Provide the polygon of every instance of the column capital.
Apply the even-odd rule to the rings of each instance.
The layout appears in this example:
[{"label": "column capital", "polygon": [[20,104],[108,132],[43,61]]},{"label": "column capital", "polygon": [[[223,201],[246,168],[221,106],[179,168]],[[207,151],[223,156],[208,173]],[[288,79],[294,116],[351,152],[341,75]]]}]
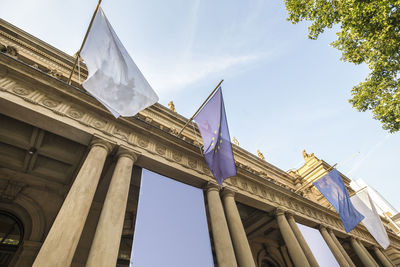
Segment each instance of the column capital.
[{"label": "column capital", "polygon": [[221,188],[220,189],[219,185],[213,182],[207,182],[207,183],[204,188],[207,192],[214,191],[215,191],[219,192]]},{"label": "column capital", "polygon": [[281,209],[282,208],[277,208],[274,213],[275,213],[276,216],[280,216],[283,215],[284,216],[285,214],[285,210]]},{"label": "column capital", "polygon": [[118,149],[116,156],[119,158],[124,157],[130,158],[133,162],[136,162],[138,158],[140,155],[141,154],[137,152],[129,149],[123,146],[120,146]]},{"label": "column capital", "polygon": [[358,241],[358,238],[353,236],[350,236],[350,240],[352,240],[356,242]]},{"label": "column capital", "polygon": [[327,228],[328,233],[333,233],[333,232],[331,228]]},{"label": "column capital", "polygon": [[109,153],[111,152],[114,146],[115,145],[105,140],[98,137],[94,136],[92,140],[91,141],[90,146],[93,147],[98,146],[102,147]]},{"label": "column capital", "polygon": [[223,198],[227,197],[231,197],[235,198],[234,197],[236,193],[237,192],[232,189],[225,187],[224,187],[221,194]]},{"label": "column capital", "polygon": [[319,230],[326,231],[328,230],[326,226],[322,224],[319,225]]},{"label": "column capital", "polygon": [[288,211],[287,213],[286,211],[286,215],[288,219],[294,219],[294,216],[292,212]]}]

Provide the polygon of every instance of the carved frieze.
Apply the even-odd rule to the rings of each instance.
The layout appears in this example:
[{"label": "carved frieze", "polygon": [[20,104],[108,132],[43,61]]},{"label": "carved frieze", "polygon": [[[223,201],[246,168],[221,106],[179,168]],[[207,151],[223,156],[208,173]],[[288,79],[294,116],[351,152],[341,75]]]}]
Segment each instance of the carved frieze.
[{"label": "carved frieze", "polygon": [[107,121],[95,118],[92,122],[91,125],[98,129],[102,129],[105,128],[105,127],[107,123]]},{"label": "carved frieze", "polygon": [[128,140],[129,131],[122,128],[116,127],[115,129],[114,127],[113,134],[116,136],[126,141]]},{"label": "carved frieze", "polygon": [[61,102],[57,100],[49,98],[45,98],[42,102],[44,106],[51,108],[55,108],[59,106]]},{"label": "carved frieze", "polygon": [[147,148],[149,144],[149,140],[150,142],[149,138],[145,137],[147,136],[141,135],[138,138],[138,145],[143,148]]},{"label": "carved frieze", "polygon": [[16,86],[12,88],[12,91],[17,94],[22,96],[26,96],[32,93],[32,90],[29,89],[24,87]]},{"label": "carved frieze", "polygon": [[83,117],[84,113],[83,111],[78,109],[74,107],[70,107],[72,108],[69,108],[66,114],[70,117],[76,119],[81,119]]},{"label": "carved frieze", "polygon": [[174,152],[173,150],[172,157],[176,162],[180,162],[182,159],[182,153],[178,151],[175,150]]},{"label": "carved frieze", "polygon": [[16,47],[15,46],[2,44],[0,42],[0,52],[6,53],[7,54],[13,57],[17,57],[18,56],[18,52]]},{"label": "carved frieze", "polygon": [[209,168],[207,164],[203,164],[202,167],[203,173],[208,174],[208,175],[211,174],[211,170],[210,172]]},{"label": "carved frieze", "polygon": [[195,158],[189,157],[188,160],[188,166],[193,169],[196,169],[197,167],[197,160]]},{"label": "carved frieze", "polygon": [[[20,97],[30,102],[47,108],[57,113],[64,113],[64,115],[81,123],[84,125],[92,127],[127,142],[132,145],[138,146],[155,155],[158,155],[170,161],[173,161],[185,168],[189,168],[196,171],[200,174],[211,177],[211,173],[203,158],[199,155],[196,157],[182,152],[173,147],[162,144],[147,136],[133,132],[113,121],[107,121],[87,111],[81,106],[68,102],[65,100],[51,99],[38,89],[34,90],[20,84],[6,76],[5,78],[0,78],[0,88],[9,93]],[[244,194],[275,207],[282,207],[297,214],[314,220],[319,223],[324,223],[337,230],[343,231],[343,228],[339,220],[327,211],[321,212],[315,210],[314,204],[306,204],[298,199],[288,195],[290,192],[285,193],[279,192],[269,186],[258,181],[252,180],[245,174],[233,177],[227,180],[227,183],[236,189],[239,193]],[[242,163],[236,163],[239,167],[257,175],[264,176],[266,180],[272,180],[267,173],[253,168]],[[4,190],[3,196],[9,194],[12,198],[12,194],[6,192],[19,192],[17,187]],[[368,235],[359,234],[366,239],[370,239]],[[281,190],[285,190],[286,185],[281,184]],[[279,184],[275,179],[273,179],[275,184]]]},{"label": "carved frieze", "polygon": [[157,143],[156,145],[156,149],[155,147],[157,153],[162,156],[166,154],[166,146],[165,146],[161,144]]},{"label": "carved frieze", "polygon": [[49,67],[49,69],[53,69],[62,67],[66,72],[70,72],[71,65],[64,63],[64,62],[53,57],[49,53],[45,53],[38,49],[26,43],[15,37],[4,32],[0,32],[0,41],[3,45],[7,47],[11,47],[15,48],[15,51],[11,53],[23,54],[25,56],[33,58],[37,61],[43,63],[40,65],[44,65]]}]

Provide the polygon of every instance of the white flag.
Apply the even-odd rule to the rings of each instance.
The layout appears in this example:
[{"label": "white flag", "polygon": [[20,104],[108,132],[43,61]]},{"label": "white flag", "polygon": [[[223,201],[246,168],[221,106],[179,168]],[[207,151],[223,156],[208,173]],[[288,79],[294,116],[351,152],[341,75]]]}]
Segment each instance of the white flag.
[{"label": "white flag", "polygon": [[158,101],[158,97],[136,65],[133,61],[115,33],[111,25],[108,21],[100,6],[94,18],[92,26],[84,46],[80,54],[84,60],[88,69],[89,73],[87,80],[83,83],[83,87],[108,109],[115,117],[124,116],[133,116],[142,110],[152,105]]},{"label": "white flag", "polygon": [[377,212],[375,206],[368,193],[367,190],[363,190],[351,197],[351,200],[356,209],[365,217],[362,221],[364,225],[379,244],[385,249],[389,246],[390,242],[387,233]]}]

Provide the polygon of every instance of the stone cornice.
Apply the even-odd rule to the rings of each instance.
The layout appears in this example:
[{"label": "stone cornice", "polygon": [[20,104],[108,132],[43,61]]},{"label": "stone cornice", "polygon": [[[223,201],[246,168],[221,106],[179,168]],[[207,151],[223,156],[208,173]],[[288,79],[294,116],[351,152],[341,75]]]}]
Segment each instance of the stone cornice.
[{"label": "stone cornice", "polygon": [[[50,45],[46,43],[24,31],[5,21],[0,18],[0,42],[9,45],[17,46],[19,54],[27,59],[33,60],[35,63],[40,64],[50,69],[55,69],[66,75],[71,71],[74,60],[73,57]],[[82,71],[84,76],[88,72],[84,69]]]}]

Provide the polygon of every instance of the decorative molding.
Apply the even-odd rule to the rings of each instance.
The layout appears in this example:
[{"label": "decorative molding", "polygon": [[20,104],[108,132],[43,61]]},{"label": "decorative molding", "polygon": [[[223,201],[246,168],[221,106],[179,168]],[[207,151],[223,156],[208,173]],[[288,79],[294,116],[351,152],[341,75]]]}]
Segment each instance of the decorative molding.
[{"label": "decorative molding", "polygon": [[177,162],[181,162],[182,158],[182,153],[176,150],[174,150],[172,154],[172,158]]},{"label": "decorative molding", "polygon": [[60,105],[61,101],[55,100],[50,98],[46,98],[42,100],[43,105],[52,109],[53,109]]},{"label": "decorative molding", "polygon": [[[153,133],[146,135],[140,132],[134,124],[128,129],[126,121],[116,120],[108,120],[86,108],[84,103],[73,102],[67,98],[49,98],[46,93],[39,87],[33,88],[13,79],[6,74],[0,81],[0,88],[1,94],[11,94],[33,104],[54,112],[55,116],[67,117],[83,125],[99,132],[118,139],[120,143],[132,146],[180,165],[186,170],[196,171],[198,174],[207,176],[211,180],[212,176],[204,159],[198,152],[183,149],[177,150],[175,142],[165,143],[165,137],[155,137]],[[337,231],[345,233],[338,215],[314,202],[307,200],[293,192],[294,188],[279,182],[277,178],[271,178],[279,174],[274,172],[270,173],[259,167],[255,168],[253,163],[235,155],[236,163],[238,170],[238,175],[226,180],[227,184],[240,194],[276,208],[280,207],[297,215],[318,223],[323,223]],[[371,244],[377,243],[362,227],[358,227],[350,234],[358,237]],[[156,120],[154,116],[151,121],[153,124]],[[145,114],[152,114],[147,110]]]},{"label": "decorative molding", "polygon": [[166,146],[163,145],[159,143],[157,143],[155,149],[157,153],[158,154],[162,156],[164,156],[166,154],[166,150],[167,150]]},{"label": "decorative molding", "polygon": [[[68,74],[71,70],[71,65],[65,63],[59,60],[40,50],[29,44],[2,31],[0,31],[0,42],[7,47],[13,47],[20,54],[29,57],[33,58],[40,63],[48,68],[50,72],[57,73],[60,75],[63,73]],[[82,74],[80,75],[85,76],[81,78],[85,78],[87,76]]]}]

